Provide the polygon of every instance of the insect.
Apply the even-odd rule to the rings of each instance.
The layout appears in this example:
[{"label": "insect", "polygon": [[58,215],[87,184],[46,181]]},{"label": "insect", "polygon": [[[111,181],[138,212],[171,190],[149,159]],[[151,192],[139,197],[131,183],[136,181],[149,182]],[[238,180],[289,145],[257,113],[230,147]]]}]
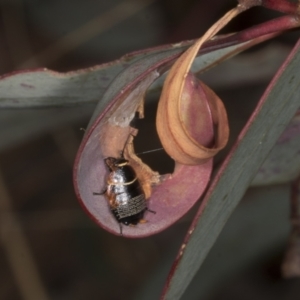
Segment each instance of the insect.
[{"label": "insect", "polygon": [[97,193],[92,193],[95,195],[106,195],[110,209],[120,226],[120,233],[122,236],[122,224],[127,226],[145,222],[143,218],[146,210],[155,213],[155,212],[148,209],[144,192],[142,187],[133,168],[130,165],[129,161],[124,158],[124,150],[128,141],[128,139],[119,158],[109,157],[105,158],[104,160],[110,172],[107,178],[107,185],[104,191]]}]

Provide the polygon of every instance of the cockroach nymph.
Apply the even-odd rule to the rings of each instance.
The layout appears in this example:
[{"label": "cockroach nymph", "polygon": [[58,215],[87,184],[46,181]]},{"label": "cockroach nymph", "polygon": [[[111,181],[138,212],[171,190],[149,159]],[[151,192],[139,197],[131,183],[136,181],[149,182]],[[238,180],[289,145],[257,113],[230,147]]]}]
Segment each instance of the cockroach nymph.
[{"label": "cockroach nymph", "polygon": [[127,225],[135,225],[146,222],[143,218],[146,210],[155,213],[155,212],[148,209],[145,195],[142,186],[137,177],[137,174],[131,166],[128,160],[124,158],[124,150],[129,140],[127,140],[119,158],[109,157],[105,158],[104,160],[110,172],[107,178],[107,186],[102,192],[98,193],[94,192],[93,195],[105,195],[108,201],[110,209],[120,226],[120,233],[122,236],[122,224]]}]

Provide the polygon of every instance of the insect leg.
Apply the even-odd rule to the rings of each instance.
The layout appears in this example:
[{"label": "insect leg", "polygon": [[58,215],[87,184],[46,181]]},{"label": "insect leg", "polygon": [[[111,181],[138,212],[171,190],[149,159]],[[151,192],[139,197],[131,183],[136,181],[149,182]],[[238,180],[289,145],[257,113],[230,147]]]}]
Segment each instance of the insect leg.
[{"label": "insect leg", "polygon": [[147,221],[146,219],[140,219],[139,222],[140,224],[144,224],[148,222]]},{"label": "insect leg", "polygon": [[93,195],[104,195],[107,191],[107,189],[105,189],[101,192],[93,192]]},{"label": "insect leg", "polygon": [[123,236],[122,230],[122,226],[120,222],[119,223],[120,231],[120,235]]},{"label": "insect leg", "polygon": [[156,214],[156,212],[152,210],[151,210],[148,208],[146,208],[146,210],[154,214]]}]

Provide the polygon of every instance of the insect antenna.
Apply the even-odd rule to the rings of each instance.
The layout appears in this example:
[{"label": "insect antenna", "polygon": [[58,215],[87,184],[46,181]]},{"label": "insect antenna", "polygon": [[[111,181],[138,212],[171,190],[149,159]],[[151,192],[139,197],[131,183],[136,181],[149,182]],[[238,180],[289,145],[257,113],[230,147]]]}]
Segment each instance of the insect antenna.
[{"label": "insect antenna", "polygon": [[138,155],[139,155],[153,152],[163,150],[163,148],[158,148],[156,149],[150,150],[137,153],[135,154]]},{"label": "insect antenna", "polygon": [[[123,158],[124,158],[124,155],[125,149],[128,143],[131,136],[135,137],[133,136],[135,135],[130,134],[129,135],[126,140],[125,144],[120,154],[120,157]],[[158,149],[154,149],[141,152],[137,153],[135,153],[135,155],[139,155],[153,152],[163,150],[163,148],[156,148]]]}]

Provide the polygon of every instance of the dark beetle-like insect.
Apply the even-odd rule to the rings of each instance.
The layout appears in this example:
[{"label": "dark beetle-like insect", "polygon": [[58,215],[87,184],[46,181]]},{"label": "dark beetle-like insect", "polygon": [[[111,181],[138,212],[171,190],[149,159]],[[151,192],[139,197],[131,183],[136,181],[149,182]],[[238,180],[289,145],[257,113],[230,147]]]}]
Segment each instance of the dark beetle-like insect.
[{"label": "dark beetle-like insect", "polygon": [[135,225],[143,221],[144,212],[147,210],[154,213],[156,213],[148,209],[144,192],[135,172],[133,168],[129,165],[129,161],[125,159],[122,151],[120,158],[108,157],[104,160],[110,172],[107,179],[107,187],[102,193],[92,193],[95,195],[101,195],[105,194],[108,200],[111,212],[119,223],[120,229],[120,234],[122,234],[122,224],[127,225]]}]

